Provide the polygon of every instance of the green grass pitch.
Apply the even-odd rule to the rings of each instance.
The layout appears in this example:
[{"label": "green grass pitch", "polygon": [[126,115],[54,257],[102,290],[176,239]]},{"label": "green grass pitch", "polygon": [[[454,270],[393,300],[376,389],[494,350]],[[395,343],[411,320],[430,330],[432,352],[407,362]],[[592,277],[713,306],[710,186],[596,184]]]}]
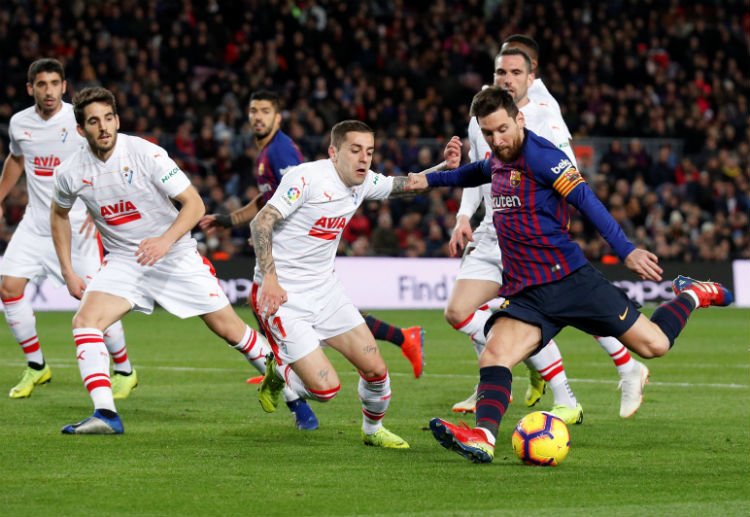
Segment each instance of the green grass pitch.
[{"label": "green grass pitch", "polygon": [[[477,381],[476,358],[468,339],[445,324],[440,311],[375,311],[385,321],[405,326],[420,324],[427,330],[425,376],[415,381],[409,365],[392,344],[380,343],[392,377],[393,399],[384,423],[410,442],[410,450],[383,450],[363,446],[360,437],[361,413],[356,391],[357,375],[340,355],[328,349],[342,380],[342,392],[327,405],[312,403],[322,425],[316,432],[297,432],[285,407],[266,415],[258,404],[255,388],[244,381],[255,374],[241,356],[215,338],[199,319],[180,320],[160,310],[151,316],[131,314],[124,319],[130,356],[141,382],[130,398],[117,403],[127,431],[123,436],[63,436],[59,428],[88,416],[92,410],[75,362],[69,313],[37,313],[39,335],[53,374],[52,383],[37,388],[28,400],[0,399],[0,516],[74,515],[297,516],[495,516],[750,516],[750,393],[749,384],[750,310],[713,308],[697,311],[668,356],[647,362],[652,374],[644,404],[634,418],[619,419],[618,375],[610,359],[591,338],[569,328],[557,337],[572,386],[585,411],[584,424],[570,427],[572,446],[567,458],[557,469],[525,466],[514,457],[509,441],[514,424],[527,412],[522,397],[528,384],[525,366],[515,368],[514,397],[501,427],[495,461],[489,465],[475,465],[440,447],[427,429],[428,420],[436,415],[457,422],[449,408],[467,396]],[[16,383],[25,362],[4,321],[0,325],[0,387],[5,393]],[[548,409],[553,401],[547,393],[536,409]],[[254,321],[246,307],[239,312],[246,321]]]}]

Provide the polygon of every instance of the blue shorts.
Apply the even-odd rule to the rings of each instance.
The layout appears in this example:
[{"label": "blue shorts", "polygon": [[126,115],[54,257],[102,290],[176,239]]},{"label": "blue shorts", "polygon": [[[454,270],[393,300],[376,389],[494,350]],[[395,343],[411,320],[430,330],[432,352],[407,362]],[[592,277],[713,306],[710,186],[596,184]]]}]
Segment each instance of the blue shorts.
[{"label": "blue shorts", "polygon": [[572,326],[591,335],[620,337],[635,323],[639,316],[638,305],[629,299],[624,292],[614,285],[599,271],[589,263],[563,278],[554,282],[529,287],[507,298],[505,303],[488,320],[485,327],[485,334],[489,331],[496,320],[501,317],[511,317],[541,328],[542,338],[539,347],[547,343],[566,326]]}]

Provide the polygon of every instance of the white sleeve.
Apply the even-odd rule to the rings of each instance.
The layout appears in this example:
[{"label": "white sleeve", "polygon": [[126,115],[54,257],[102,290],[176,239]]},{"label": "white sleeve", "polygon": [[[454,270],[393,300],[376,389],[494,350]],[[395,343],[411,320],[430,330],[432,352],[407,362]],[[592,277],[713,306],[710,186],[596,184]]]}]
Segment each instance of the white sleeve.
[{"label": "white sleeve", "polygon": [[285,220],[302,205],[309,195],[309,186],[301,175],[300,168],[296,167],[289,170],[282,178],[276,190],[267,203],[271,205],[279,211]]},{"label": "white sleeve", "polygon": [[569,134],[562,118],[555,120],[557,117],[546,120],[544,124],[539,128],[538,135],[552,142],[555,146],[566,154],[576,168],[577,167],[574,150],[570,142]]},{"label": "white sleeve", "polygon": [[364,190],[363,195],[364,199],[373,199],[378,200],[387,199],[392,192],[394,177],[376,173],[370,170],[364,182],[363,181]]},{"label": "white sleeve", "polygon": [[54,170],[54,189],[53,198],[56,204],[63,208],[71,209],[77,197],[77,193],[73,192],[69,187],[70,179],[69,175],[61,174],[59,172],[59,167]]},{"label": "white sleeve", "polygon": [[12,117],[8,126],[9,146],[9,150],[11,155],[16,156],[21,156],[23,153],[20,146],[17,141],[14,137],[14,122]]},{"label": "white sleeve", "polygon": [[469,188],[464,188],[462,194],[460,206],[456,216],[464,215],[470,218],[472,217],[478,208],[482,201],[481,187],[473,187]]},{"label": "white sleeve", "polygon": [[151,172],[151,180],[156,184],[157,188],[173,199],[191,185],[190,179],[168,155],[166,151],[156,145],[156,148],[162,152],[157,152],[150,155],[146,158],[146,166]]}]

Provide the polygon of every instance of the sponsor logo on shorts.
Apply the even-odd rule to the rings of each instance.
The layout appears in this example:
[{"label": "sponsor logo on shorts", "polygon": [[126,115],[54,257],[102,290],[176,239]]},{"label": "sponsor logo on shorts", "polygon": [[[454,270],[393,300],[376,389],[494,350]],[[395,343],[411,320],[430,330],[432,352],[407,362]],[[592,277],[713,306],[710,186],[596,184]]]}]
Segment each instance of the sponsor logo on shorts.
[{"label": "sponsor logo on shorts", "polygon": [[141,219],[141,215],[135,205],[131,201],[121,200],[117,203],[104,205],[100,207],[100,212],[107,225],[114,226],[118,226],[136,220]]},{"label": "sponsor logo on shorts", "polygon": [[57,157],[53,155],[48,156],[35,156],[33,161],[34,169],[34,174],[37,176],[43,176],[47,177],[53,175],[54,168],[60,164],[61,160]]},{"label": "sponsor logo on shorts", "polygon": [[325,240],[335,240],[346,226],[348,220],[344,217],[320,217],[314,224],[308,235]]}]

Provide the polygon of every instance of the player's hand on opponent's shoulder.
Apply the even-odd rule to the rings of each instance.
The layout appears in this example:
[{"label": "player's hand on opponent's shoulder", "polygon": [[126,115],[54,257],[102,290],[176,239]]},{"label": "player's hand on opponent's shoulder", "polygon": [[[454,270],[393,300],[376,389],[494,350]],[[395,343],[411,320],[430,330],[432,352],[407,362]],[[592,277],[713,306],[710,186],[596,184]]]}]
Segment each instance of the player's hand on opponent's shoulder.
[{"label": "player's hand on opponent's shoulder", "polygon": [[453,136],[444,149],[444,158],[447,164],[447,169],[454,169],[459,167],[461,162],[461,152],[462,142],[460,138],[456,136]]},{"label": "player's hand on opponent's shoulder", "polygon": [[455,257],[460,255],[468,242],[473,242],[473,233],[471,227],[469,217],[462,215],[458,216],[456,225],[452,233],[449,243],[449,248],[451,256]]},{"label": "player's hand on opponent's shoulder", "polygon": [[161,235],[160,237],[144,239],[140,244],[135,253],[139,265],[146,266],[152,266],[159,260],[164,257],[173,243]]},{"label": "player's hand on opponent's shoulder", "polygon": [[262,318],[266,318],[276,313],[281,305],[288,300],[287,293],[280,285],[276,276],[267,274],[264,277],[258,298],[258,309]]},{"label": "player's hand on opponent's shoulder", "polygon": [[[98,235],[98,231],[90,215],[87,213],[86,217],[79,230],[79,234],[83,234],[86,239],[90,237],[94,238]],[[1,211],[0,216],[1,218]]]},{"label": "player's hand on opponent's shoulder", "polygon": [[663,271],[658,265],[658,257],[654,254],[644,249],[636,248],[625,258],[624,264],[631,270],[638,274],[643,280],[662,281],[661,275]]},{"label": "player's hand on opponent's shoulder", "polygon": [[71,271],[70,273],[63,273],[64,278],[69,292],[73,297],[79,300],[81,299],[83,295],[86,288],[86,284],[84,280],[74,272]]}]

